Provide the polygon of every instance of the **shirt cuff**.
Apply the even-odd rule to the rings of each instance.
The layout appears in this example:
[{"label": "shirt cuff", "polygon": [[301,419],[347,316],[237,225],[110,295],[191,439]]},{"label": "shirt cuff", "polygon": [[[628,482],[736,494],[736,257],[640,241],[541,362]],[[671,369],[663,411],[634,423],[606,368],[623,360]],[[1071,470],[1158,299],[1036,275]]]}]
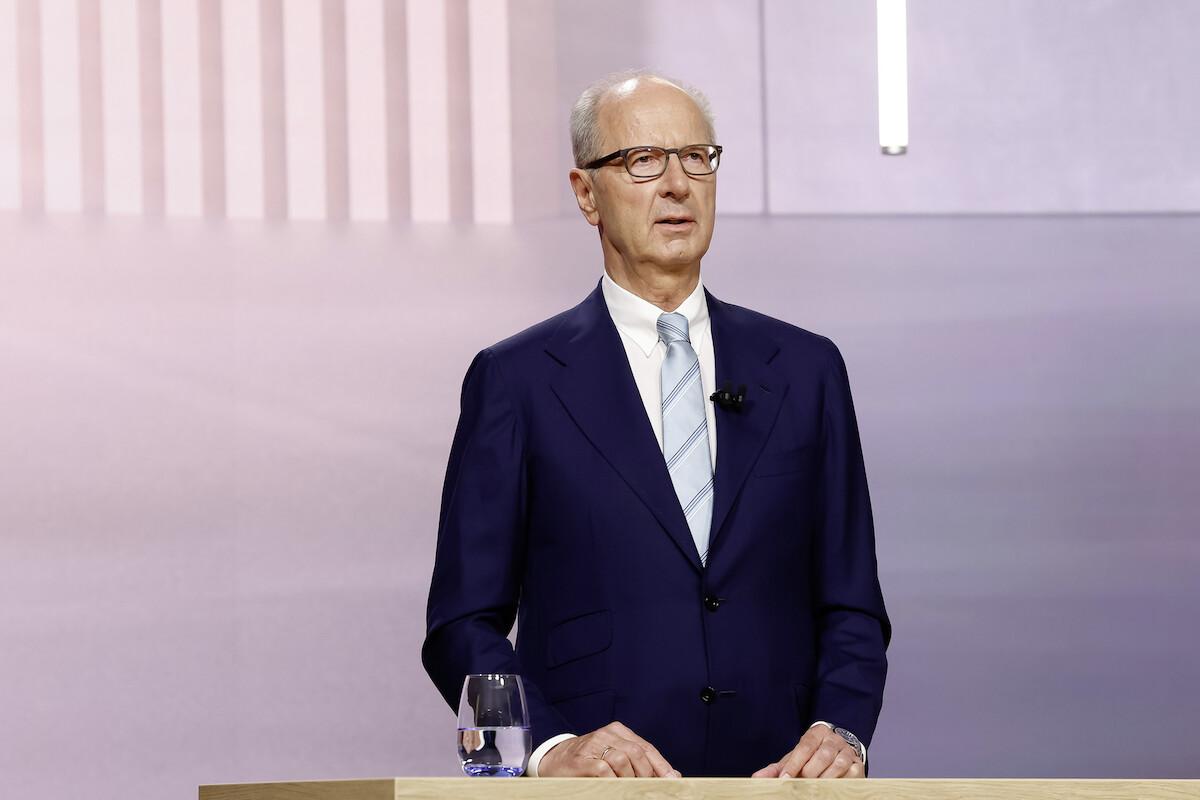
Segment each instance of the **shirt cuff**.
[{"label": "shirt cuff", "polygon": [[[810,729],[818,725],[823,725],[832,730],[835,726],[831,723],[824,721],[815,721],[810,727]],[[862,762],[865,770],[867,762],[867,745],[860,740],[863,750]]]},{"label": "shirt cuff", "polygon": [[546,740],[537,747],[530,756],[527,766],[525,774],[530,777],[539,777],[538,771],[538,767],[542,758],[556,745],[571,738],[576,738],[575,734],[566,733],[557,735]]}]

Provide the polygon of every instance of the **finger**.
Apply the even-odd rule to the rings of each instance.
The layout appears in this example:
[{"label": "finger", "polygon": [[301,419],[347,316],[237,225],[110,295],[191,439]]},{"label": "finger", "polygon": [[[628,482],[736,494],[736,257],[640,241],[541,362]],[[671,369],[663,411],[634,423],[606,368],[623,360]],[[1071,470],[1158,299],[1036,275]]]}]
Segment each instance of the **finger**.
[{"label": "finger", "polygon": [[752,774],[751,778],[774,778],[779,776],[781,770],[780,767],[780,762],[775,762],[759,770]]},{"label": "finger", "polygon": [[611,766],[607,761],[594,757],[579,757],[576,763],[578,768],[571,774],[587,777],[593,777],[606,778],[617,777]]},{"label": "finger", "polygon": [[651,744],[642,740],[642,752],[647,770],[644,774],[645,777],[681,777],[681,773],[674,769],[661,753]]},{"label": "finger", "polygon": [[806,778],[814,778],[818,777],[833,764],[840,750],[830,744],[823,744],[813,752],[805,765],[800,769],[799,776]]},{"label": "finger", "polygon": [[600,756],[600,760],[609,766],[617,777],[637,777],[637,772],[630,761],[629,756],[620,745],[614,745],[605,753]]},{"label": "finger", "polygon": [[[614,722],[605,728],[619,736],[620,740],[611,746],[619,748],[628,761],[634,777],[680,777],[678,773],[653,745],[619,722]],[[619,767],[614,764],[614,771],[619,775],[626,775],[623,762]],[[608,754],[611,758],[613,750]]]},{"label": "finger", "polygon": [[831,764],[818,776],[821,778],[834,778],[849,777],[851,769],[856,765],[860,765],[856,758],[850,752],[842,751],[837,754]]},{"label": "finger", "polygon": [[[599,754],[593,734],[564,741],[547,752],[539,766],[539,773],[547,777],[614,777],[615,773],[608,763],[599,759]],[[604,745],[599,745],[602,751]]]},{"label": "finger", "polygon": [[788,778],[798,776],[807,765],[818,746],[815,741],[804,736],[796,747],[779,762],[778,778]]},{"label": "finger", "polygon": [[786,756],[784,760],[793,758],[792,763],[785,765],[795,769],[788,769],[790,776],[797,776],[802,768],[807,765],[814,755],[826,742],[826,735],[829,729],[821,725],[816,725],[809,728],[801,737],[793,751]]},{"label": "finger", "polygon": [[600,759],[607,763],[617,777],[638,777],[638,769],[634,762],[633,754],[639,749],[636,744],[626,741],[619,741],[608,747],[607,752],[601,755]]},{"label": "finger", "polygon": [[[672,767],[654,746],[636,736],[633,740],[628,740],[622,744],[622,754],[628,761],[633,777],[669,777],[674,771]],[[625,774],[619,770],[617,774]]]}]

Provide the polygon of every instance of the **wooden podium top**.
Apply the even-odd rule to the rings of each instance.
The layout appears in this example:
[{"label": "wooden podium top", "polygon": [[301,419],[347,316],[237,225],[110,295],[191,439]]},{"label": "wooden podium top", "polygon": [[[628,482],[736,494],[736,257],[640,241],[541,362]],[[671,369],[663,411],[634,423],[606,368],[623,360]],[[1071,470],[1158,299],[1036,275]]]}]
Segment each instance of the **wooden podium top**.
[{"label": "wooden podium top", "polygon": [[1176,800],[1200,798],[1200,780],[884,779],[844,780],[793,780],[688,778],[675,780],[658,779],[502,778],[462,778],[388,778],[384,779],[213,785],[199,787],[199,800],[725,800],[729,798],[760,800],[1025,800],[1036,797],[1057,800]]}]

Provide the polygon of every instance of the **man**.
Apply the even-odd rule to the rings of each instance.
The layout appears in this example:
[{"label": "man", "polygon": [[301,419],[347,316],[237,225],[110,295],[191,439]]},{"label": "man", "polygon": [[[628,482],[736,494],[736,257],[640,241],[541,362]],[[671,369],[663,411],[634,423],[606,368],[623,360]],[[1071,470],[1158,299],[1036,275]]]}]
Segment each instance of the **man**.
[{"label": "man", "polygon": [[[575,162],[570,178],[582,215],[598,229],[606,271],[600,286],[580,305],[480,353],[468,372],[445,484],[423,662],[452,708],[467,672],[521,673],[531,709],[535,775],[836,777],[864,775],[863,753],[880,710],[890,629],[878,584],[871,516],[859,439],[843,362],[829,340],[713,298],[700,285],[700,262],[713,235],[718,147],[704,96],[661,78],[628,73],[607,78],[584,92],[571,115]],[[746,386],[708,402],[717,385]],[[506,637],[519,617],[515,652]]]}]

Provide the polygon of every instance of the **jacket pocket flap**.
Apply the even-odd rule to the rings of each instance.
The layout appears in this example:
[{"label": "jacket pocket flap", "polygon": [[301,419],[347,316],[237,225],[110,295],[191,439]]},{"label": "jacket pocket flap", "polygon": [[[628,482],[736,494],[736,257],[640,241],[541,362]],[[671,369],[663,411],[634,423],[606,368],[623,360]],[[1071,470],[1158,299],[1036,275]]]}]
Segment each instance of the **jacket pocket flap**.
[{"label": "jacket pocket flap", "polygon": [[554,668],[575,660],[604,651],[612,644],[612,630],[611,611],[603,610],[577,616],[557,624],[550,629],[547,639],[547,668]]},{"label": "jacket pocket flap", "polygon": [[769,476],[797,472],[809,469],[813,451],[811,445],[807,445],[787,451],[763,454],[754,465],[754,473],[759,476]]}]

